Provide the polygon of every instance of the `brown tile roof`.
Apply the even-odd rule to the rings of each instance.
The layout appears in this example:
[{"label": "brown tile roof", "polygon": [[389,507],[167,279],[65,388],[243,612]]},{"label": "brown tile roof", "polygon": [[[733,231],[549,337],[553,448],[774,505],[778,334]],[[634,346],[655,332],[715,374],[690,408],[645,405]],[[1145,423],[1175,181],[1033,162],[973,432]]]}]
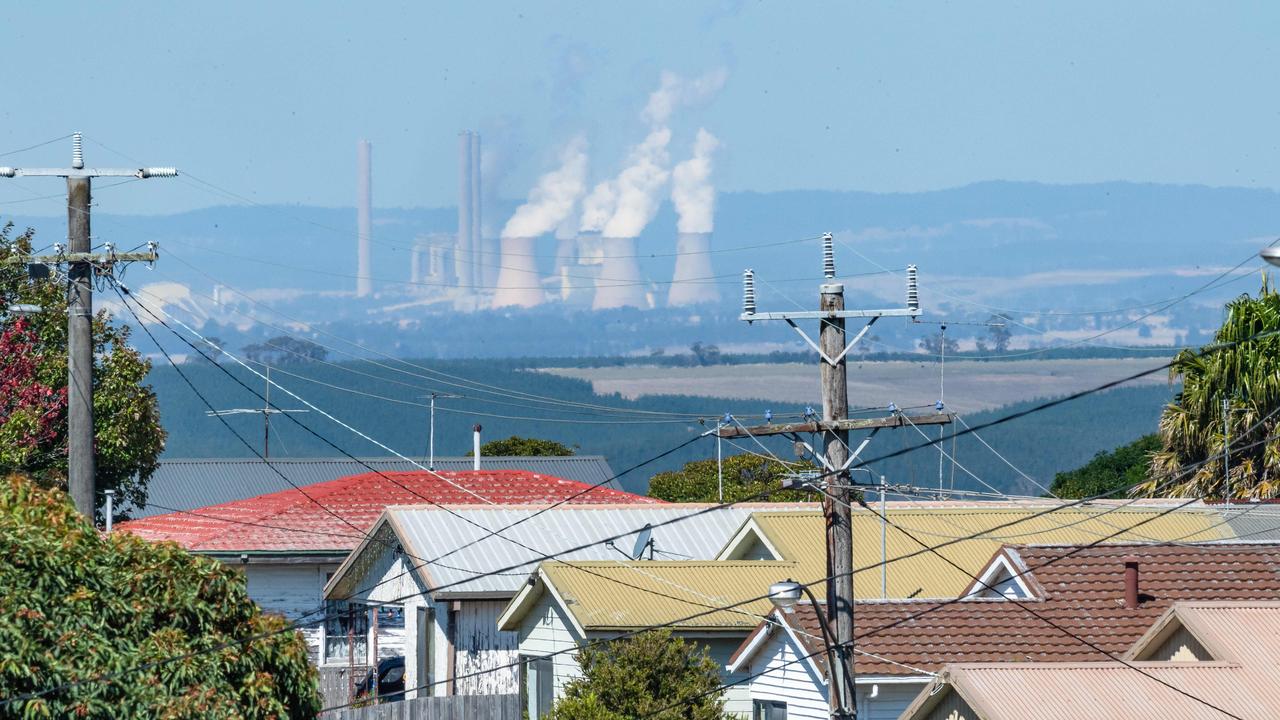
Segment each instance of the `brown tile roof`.
[{"label": "brown tile roof", "polygon": [[[1038,597],[1023,603],[1052,622],[1119,657],[1177,600],[1280,600],[1280,543],[1207,545],[1105,545],[1082,549],[1074,546],[1011,546],[1005,549],[1018,566],[1028,568]],[[1105,660],[1102,654],[1007,600],[972,599],[960,601],[859,601],[855,611],[856,673],[876,675],[913,675],[916,669],[937,673],[947,663],[1002,662],[1097,662]],[[820,627],[811,605],[800,605],[787,620],[824,667]],[[1133,557],[1139,561],[1140,607],[1131,610],[1123,605],[1124,558]]]}]

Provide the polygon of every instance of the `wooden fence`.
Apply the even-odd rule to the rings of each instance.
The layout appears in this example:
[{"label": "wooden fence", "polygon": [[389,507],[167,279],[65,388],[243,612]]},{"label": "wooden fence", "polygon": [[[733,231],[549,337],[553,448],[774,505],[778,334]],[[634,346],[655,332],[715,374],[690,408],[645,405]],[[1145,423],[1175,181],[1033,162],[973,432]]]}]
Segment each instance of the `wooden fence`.
[{"label": "wooden fence", "polygon": [[468,695],[422,698],[398,702],[392,702],[360,708],[350,708],[325,713],[321,720],[522,720],[522,710],[518,693],[497,695]]}]

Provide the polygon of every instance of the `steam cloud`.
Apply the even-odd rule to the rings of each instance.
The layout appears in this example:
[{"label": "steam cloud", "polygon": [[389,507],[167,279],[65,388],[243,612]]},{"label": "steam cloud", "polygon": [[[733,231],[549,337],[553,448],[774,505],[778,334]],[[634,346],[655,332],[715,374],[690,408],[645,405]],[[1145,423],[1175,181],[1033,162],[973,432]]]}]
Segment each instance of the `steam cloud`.
[{"label": "steam cloud", "polygon": [[584,200],[580,228],[581,232],[600,232],[612,216],[617,203],[617,192],[614,186],[614,181],[610,179],[598,183]]},{"label": "steam cloud", "polygon": [[637,237],[656,213],[659,203],[658,192],[670,177],[667,147],[671,137],[671,131],[665,127],[652,131],[641,144],[633,149],[628,160],[628,165],[617,177],[614,182],[617,193],[616,210],[602,230],[605,237],[628,238]]},{"label": "steam cloud", "polygon": [[677,107],[694,105],[706,101],[718,93],[727,79],[727,71],[721,68],[709,72],[697,78],[688,79],[668,71],[662,74],[660,87],[651,94],[643,113],[643,118],[653,126],[665,125]]},{"label": "steam cloud", "polygon": [[712,170],[712,156],[719,145],[718,139],[705,129],[700,128],[695,139],[692,157],[676,165],[672,173],[672,200],[678,215],[678,231],[682,233],[709,233],[713,231],[715,198],[715,188],[709,181]]},{"label": "steam cloud", "polygon": [[578,136],[566,146],[561,155],[561,163],[558,168],[543,175],[530,191],[526,202],[518,208],[502,230],[501,237],[538,237],[555,229],[571,214],[575,204],[585,191],[585,179],[588,165],[587,144],[584,138]]}]

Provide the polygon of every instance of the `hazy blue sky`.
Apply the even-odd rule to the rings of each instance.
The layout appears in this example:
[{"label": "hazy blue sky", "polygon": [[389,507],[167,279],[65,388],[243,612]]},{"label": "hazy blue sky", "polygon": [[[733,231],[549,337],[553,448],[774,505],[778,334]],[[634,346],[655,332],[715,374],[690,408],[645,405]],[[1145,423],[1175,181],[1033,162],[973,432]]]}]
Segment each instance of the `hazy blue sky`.
[{"label": "hazy blue sky", "polygon": [[[472,126],[484,131],[502,196],[519,197],[575,132],[589,139],[593,179],[616,172],[624,151],[646,133],[639,113],[664,69],[691,75],[723,67],[729,78],[717,98],[674,116],[673,160],[679,161],[702,125],[724,141],[715,174],[722,190],[811,188],[892,191],[933,189],[992,179],[1074,182],[1125,180],[1280,188],[1280,57],[1280,3],[1177,3],[1163,2],[955,3],[683,2],[361,3],[342,2],[6,3],[0,12],[4,41],[0,153],[76,130],[152,164],[167,164],[262,202],[351,205],[356,138],[374,142],[375,204],[385,206],[449,205],[455,201],[456,132]],[[163,212],[226,202],[189,184],[157,181],[99,192],[104,211]],[[0,202],[60,191],[47,181],[0,181]],[[65,164],[68,149],[54,146],[0,159],[0,164]],[[21,212],[58,212],[54,202],[0,206]],[[128,163],[90,144],[90,163]]]}]

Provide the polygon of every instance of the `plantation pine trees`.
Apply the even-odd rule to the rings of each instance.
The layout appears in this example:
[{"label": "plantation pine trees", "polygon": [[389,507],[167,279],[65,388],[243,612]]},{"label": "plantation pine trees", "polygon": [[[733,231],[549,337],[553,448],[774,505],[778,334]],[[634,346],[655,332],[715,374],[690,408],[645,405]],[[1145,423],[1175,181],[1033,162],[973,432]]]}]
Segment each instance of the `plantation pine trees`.
[{"label": "plantation pine trees", "polygon": [[[1215,344],[1197,351],[1185,350],[1176,355],[1170,370],[1171,381],[1182,381],[1182,389],[1165,409],[1159,423],[1160,448],[1152,455],[1149,479],[1136,491],[1142,495],[1211,498],[1270,498],[1280,496],[1280,412],[1280,334],[1280,317],[1280,297],[1265,281],[1257,298],[1244,294],[1227,305],[1227,319],[1214,336]],[[1229,482],[1224,479],[1223,450],[1228,449]],[[1223,399],[1228,402],[1224,429]]]},{"label": "plantation pine trees", "polygon": [[101,534],[78,514],[61,491],[41,489],[19,476],[0,481],[0,603],[0,698],[10,702],[0,708],[0,717],[43,718],[314,718],[321,707],[304,639],[280,617],[264,615],[248,597],[242,573],[216,560],[192,555],[172,543],[151,544],[126,533]]}]

